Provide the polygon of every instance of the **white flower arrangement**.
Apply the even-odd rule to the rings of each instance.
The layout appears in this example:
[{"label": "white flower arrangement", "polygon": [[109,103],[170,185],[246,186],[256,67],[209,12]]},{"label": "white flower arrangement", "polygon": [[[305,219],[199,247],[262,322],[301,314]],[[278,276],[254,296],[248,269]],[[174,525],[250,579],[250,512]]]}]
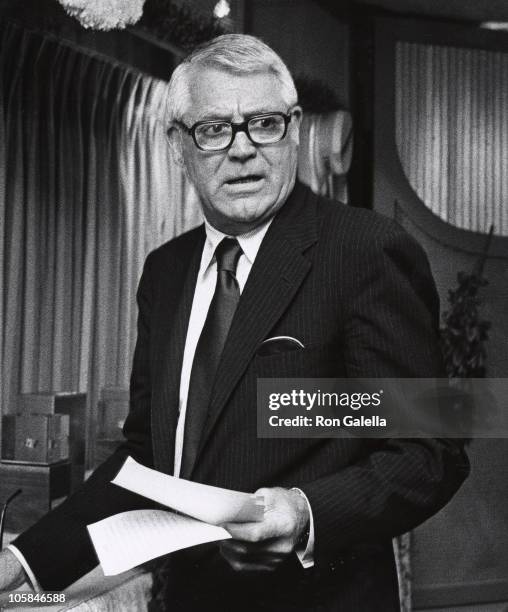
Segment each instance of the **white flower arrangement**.
[{"label": "white flower arrangement", "polygon": [[136,23],[142,16],[144,0],[58,0],[69,15],[78,19],[83,27],[101,30],[121,29],[129,25]]}]

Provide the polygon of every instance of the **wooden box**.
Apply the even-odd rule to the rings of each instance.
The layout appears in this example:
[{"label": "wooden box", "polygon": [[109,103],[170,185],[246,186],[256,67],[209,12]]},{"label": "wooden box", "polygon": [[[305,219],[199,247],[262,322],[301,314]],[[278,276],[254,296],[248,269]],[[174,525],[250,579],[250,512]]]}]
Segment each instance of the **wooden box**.
[{"label": "wooden box", "polygon": [[19,415],[4,415],[2,425],[2,460],[10,460],[35,464],[51,464],[69,459],[69,417],[65,415],[38,414],[28,415]]},{"label": "wooden box", "polygon": [[84,480],[87,423],[86,418],[87,413],[86,408],[87,397],[85,393],[65,393],[49,393],[23,394],[18,396],[17,411],[26,414],[64,414],[69,416],[69,458],[72,464],[72,490],[76,489]]},{"label": "wooden box", "polygon": [[8,497],[18,489],[22,489],[22,494],[15,498],[7,509],[5,529],[9,532],[20,533],[32,525],[49,511],[54,504],[70,493],[71,473],[71,463],[67,461],[47,466],[31,465],[0,462],[0,505],[4,502]]}]

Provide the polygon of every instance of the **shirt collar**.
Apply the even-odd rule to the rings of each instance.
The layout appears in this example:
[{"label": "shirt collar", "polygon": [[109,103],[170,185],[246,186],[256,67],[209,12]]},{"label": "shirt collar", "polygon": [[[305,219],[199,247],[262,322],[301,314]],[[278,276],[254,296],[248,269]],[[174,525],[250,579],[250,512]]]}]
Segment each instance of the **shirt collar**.
[{"label": "shirt collar", "polygon": [[262,241],[274,217],[272,217],[249,232],[235,236],[230,236],[221,232],[214,227],[205,219],[205,225],[206,237],[201,264],[202,271],[206,270],[212,262],[216,248],[223,238],[228,237],[232,237],[237,239],[248,262],[252,266],[256,257]]}]

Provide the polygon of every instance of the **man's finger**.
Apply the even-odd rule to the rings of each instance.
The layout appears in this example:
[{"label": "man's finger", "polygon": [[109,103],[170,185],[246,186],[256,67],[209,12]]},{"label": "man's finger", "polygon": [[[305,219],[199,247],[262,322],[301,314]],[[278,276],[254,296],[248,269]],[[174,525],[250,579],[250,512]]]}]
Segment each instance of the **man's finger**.
[{"label": "man's finger", "polygon": [[239,554],[257,554],[262,553],[286,555],[291,553],[293,549],[290,542],[286,539],[276,538],[272,538],[255,542],[251,542],[236,540],[234,539],[226,540],[221,544],[225,546]]},{"label": "man's finger", "polygon": [[272,524],[268,521],[262,521],[260,522],[238,523],[228,523],[222,526],[231,534],[234,539],[249,542],[257,542],[280,536],[282,534],[277,533]]},{"label": "man's finger", "polygon": [[234,559],[244,563],[259,564],[264,564],[262,563],[270,564],[273,562],[281,562],[284,558],[286,556],[275,551],[255,550],[243,550],[224,543],[221,547],[221,553],[230,559]]},{"label": "man's finger", "polygon": [[277,567],[284,561],[285,557],[277,555],[262,553],[241,554],[224,543],[220,546],[220,551],[222,555],[233,569],[237,571],[269,571],[274,569]]},{"label": "man's finger", "polygon": [[262,551],[264,547],[264,542],[259,542],[253,543],[236,540],[225,540],[221,545],[222,547],[232,551],[237,554],[240,555],[256,554]]}]

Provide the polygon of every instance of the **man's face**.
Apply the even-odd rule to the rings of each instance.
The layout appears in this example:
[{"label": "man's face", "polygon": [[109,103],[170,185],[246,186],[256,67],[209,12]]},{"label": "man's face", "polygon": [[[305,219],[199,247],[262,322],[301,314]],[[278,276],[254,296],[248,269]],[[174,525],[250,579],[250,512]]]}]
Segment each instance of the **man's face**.
[{"label": "man's face", "polygon": [[[212,225],[225,233],[234,235],[247,232],[275,214],[284,203],[293,187],[296,175],[297,153],[301,113],[299,107],[291,119],[285,138],[275,144],[254,145],[244,132],[238,132],[229,148],[222,151],[204,151],[196,148],[191,135],[181,131],[181,152],[186,170],[199,195],[205,216]],[[191,82],[189,107],[182,120],[189,127],[198,121],[220,119],[237,123],[252,115],[273,112],[288,113],[288,105],[283,100],[280,92],[281,86],[276,76],[269,72],[240,75],[212,68],[201,67],[194,70]]]}]

